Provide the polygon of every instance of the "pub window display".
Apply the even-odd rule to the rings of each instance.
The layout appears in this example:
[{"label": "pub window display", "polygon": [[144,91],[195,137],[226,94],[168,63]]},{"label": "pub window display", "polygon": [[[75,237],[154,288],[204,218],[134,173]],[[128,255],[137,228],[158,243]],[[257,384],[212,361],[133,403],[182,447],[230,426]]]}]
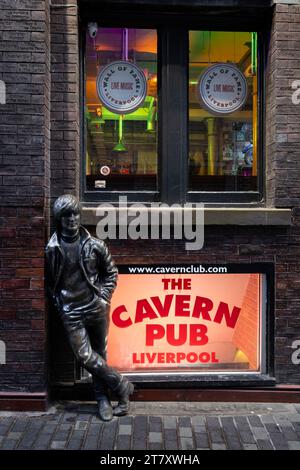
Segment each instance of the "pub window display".
[{"label": "pub window display", "polygon": [[[84,189],[91,202],[93,193],[97,199],[115,197],[118,192],[136,193],[138,199],[148,193],[146,201],[159,200],[164,202],[177,197],[167,194],[171,183],[188,200],[201,197],[197,193],[236,193],[236,201],[240,192],[256,193],[259,199],[259,170],[261,166],[261,158],[258,152],[259,129],[259,116],[258,37],[256,32],[196,31],[182,28],[175,37],[169,32],[174,49],[180,47],[180,53],[168,55],[159,39],[164,32],[160,29],[98,27],[96,36],[91,38],[87,30],[85,46],[85,176]],[[181,116],[187,116],[187,126],[173,113],[175,98],[169,91],[172,87],[172,80],[177,83],[176,94],[183,97]],[[173,145],[175,135],[178,140],[175,152],[169,154],[167,149]],[[128,63],[128,69],[123,76],[120,68]],[[208,79],[203,82],[206,73]]]},{"label": "pub window display", "polygon": [[[189,31],[190,51],[189,62],[189,191],[210,190],[217,191],[236,190],[257,190],[257,75],[256,52],[256,36],[253,32]],[[204,82],[202,77],[206,74]]]},{"label": "pub window display", "polygon": [[[86,159],[86,182],[88,190],[157,190],[157,35],[156,30],[119,28],[99,28],[95,39],[90,38],[88,33],[86,40],[86,107],[85,114],[87,126]],[[106,175],[103,168],[108,169]]]}]

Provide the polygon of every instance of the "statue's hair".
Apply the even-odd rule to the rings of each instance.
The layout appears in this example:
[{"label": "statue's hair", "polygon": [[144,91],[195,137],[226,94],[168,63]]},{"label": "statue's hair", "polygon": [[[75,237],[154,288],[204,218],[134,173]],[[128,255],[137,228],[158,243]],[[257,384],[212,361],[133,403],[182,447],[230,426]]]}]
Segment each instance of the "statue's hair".
[{"label": "statue's hair", "polygon": [[76,211],[80,212],[81,208],[81,205],[78,199],[74,196],[70,194],[65,194],[56,199],[53,206],[53,214],[55,221],[58,226],[60,225],[61,218],[64,214],[65,213],[69,211]]}]

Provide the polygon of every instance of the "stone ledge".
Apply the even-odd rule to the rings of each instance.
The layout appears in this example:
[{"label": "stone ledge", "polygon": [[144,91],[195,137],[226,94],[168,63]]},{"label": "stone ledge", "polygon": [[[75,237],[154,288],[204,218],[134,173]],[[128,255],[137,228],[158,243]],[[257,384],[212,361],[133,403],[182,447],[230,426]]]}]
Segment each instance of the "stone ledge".
[{"label": "stone ledge", "polygon": [[[204,217],[205,225],[232,225],[255,226],[291,226],[292,209],[261,208],[204,208]],[[99,222],[100,217],[96,215],[97,207],[83,207],[82,214],[82,223],[85,225],[95,226]],[[193,222],[196,222],[196,213],[200,214],[203,210],[196,208],[171,208],[163,209],[164,213],[170,213],[171,217],[171,223],[175,213],[183,215],[187,213],[192,213]],[[161,208],[148,208],[141,205],[141,211],[149,212],[151,214],[157,214],[162,212]],[[120,213],[127,209],[121,209],[117,207],[113,210],[111,206],[108,206],[108,211],[112,211],[116,210],[117,220]],[[135,218],[137,216],[132,216],[131,220]],[[105,207],[101,205],[102,209]],[[199,217],[198,224],[200,219]]]},{"label": "stone ledge", "polygon": [[300,0],[272,0],[271,3],[272,5],[277,4],[294,5],[300,5]]}]

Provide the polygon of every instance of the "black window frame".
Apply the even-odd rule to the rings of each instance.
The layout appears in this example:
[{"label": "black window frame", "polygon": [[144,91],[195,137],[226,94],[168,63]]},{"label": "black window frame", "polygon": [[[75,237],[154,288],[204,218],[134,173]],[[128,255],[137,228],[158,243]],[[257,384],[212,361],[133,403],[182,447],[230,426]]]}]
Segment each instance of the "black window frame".
[{"label": "black window frame", "polygon": [[[238,16],[232,17],[226,15],[202,16],[199,11],[199,18],[185,13],[149,12],[149,14],[119,10],[117,16],[108,11],[98,12],[95,7],[93,13],[87,12],[82,18],[80,29],[80,63],[81,145],[81,200],[91,206],[101,202],[117,204],[119,196],[126,196],[128,201],[146,204],[157,202],[170,204],[203,203],[207,206],[264,206],[265,177],[265,75],[269,22],[261,19]],[[149,28],[157,30],[158,47],[158,134],[157,191],[86,191],[85,157],[86,153],[86,124],[84,115],[85,103],[85,33],[89,21],[97,21],[99,26],[107,27]],[[256,31],[258,35],[258,144],[258,191],[217,192],[207,191],[188,191],[188,154],[189,150],[188,119],[189,106],[188,97],[188,35],[190,30],[236,31]]]}]

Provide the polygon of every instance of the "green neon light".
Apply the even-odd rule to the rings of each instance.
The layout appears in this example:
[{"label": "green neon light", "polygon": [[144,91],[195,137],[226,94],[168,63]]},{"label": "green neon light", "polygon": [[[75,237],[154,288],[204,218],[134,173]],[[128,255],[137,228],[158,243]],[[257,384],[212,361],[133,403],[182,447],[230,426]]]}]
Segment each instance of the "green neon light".
[{"label": "green neon light", "polygon": [[122,140],[123,138],[123,115],[119,115],[119,136],[118,143],[113,149],[113,151],[120,152],[126,152],[127,150],[123,144]]},{"label": "green neon light", "polygon": [[256,74],[257,72],[257,32],[252,32],[251,35],[251,64],[252,74]]}]

